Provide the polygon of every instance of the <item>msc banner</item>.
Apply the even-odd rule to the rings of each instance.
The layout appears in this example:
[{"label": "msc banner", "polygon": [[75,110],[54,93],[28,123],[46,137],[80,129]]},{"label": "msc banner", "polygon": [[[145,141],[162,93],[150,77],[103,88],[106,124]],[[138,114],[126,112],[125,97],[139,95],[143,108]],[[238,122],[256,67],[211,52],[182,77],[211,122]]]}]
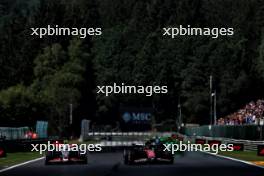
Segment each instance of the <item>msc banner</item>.
[{"label": "msc banner", "polygon": [[122,131],[146,131],[151,130],[153,116],[153,112],[152,108],[120,108],[121,123],[121,127]]},{"label": "msc banner", "polygon": [[257,152],[258,156],[264,156],[264,145],[258,145],[258,151]]}]

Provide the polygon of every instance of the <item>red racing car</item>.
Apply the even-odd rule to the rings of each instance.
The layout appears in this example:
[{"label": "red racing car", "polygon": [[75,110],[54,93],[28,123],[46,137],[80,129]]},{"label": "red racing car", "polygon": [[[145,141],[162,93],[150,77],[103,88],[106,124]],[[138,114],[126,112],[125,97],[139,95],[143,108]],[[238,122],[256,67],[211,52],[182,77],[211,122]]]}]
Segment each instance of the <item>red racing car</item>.
[{"label": "red racing car", "polygon": [[126,150],[124,150],[124,164],[129,164],[127,165],[134,164],[139,164],[150,163],[148,164],[155,163],[162,163],[173,164],[174,160],[174,154],[173,156],[170,152],[164,151],[163,150],[163,145],[150,145],[148,144],[144,146],[142,145],[135,145],[131,147],[133,148]]},{"label": "red racing car", "polygon": [[88,163],[87,154],[83,154],[79,151],[73,151],[68,148],[63,149],[65,150],[57,151],[48,151],[46,154],[45,161],[45,165],[55,164],[66,163],[71,164],[75,163],[86,164]]}]

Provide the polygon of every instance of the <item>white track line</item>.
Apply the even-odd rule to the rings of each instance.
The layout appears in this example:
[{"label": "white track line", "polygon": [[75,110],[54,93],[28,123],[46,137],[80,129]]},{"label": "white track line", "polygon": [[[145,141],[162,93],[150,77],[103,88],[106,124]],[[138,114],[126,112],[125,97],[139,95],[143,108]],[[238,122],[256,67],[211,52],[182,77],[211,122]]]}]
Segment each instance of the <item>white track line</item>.
[{"label": "white track line", "polygon": [[38,161],[44,158],[45,157],[40,157],[42,158],[39,158],[27,161],[26,162],[11,166],[0,170],[0,173],[13,169],[24,165]]},{"label": "white track line", "polygon": [[236,159],[234,158],[221,155],[216,154],[218,155],[209,152],[205,152],[201,151],[201,152],[212,155],[213,156],[219,157],[222,158],[227,159],[238,162],[246,164],[253,166],[258,167],[263,169],[264,167],[262,166],[260,166],[250,162],[238,159]]}]

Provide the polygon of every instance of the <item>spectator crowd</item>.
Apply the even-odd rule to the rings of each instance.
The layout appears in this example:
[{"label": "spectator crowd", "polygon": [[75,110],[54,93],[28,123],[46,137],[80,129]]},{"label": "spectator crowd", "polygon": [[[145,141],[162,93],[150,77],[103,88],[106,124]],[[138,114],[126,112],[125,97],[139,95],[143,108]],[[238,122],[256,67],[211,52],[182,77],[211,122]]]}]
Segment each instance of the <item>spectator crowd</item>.
[{"label": "spectator crowd", "polygon": [[264,100],[256,100],[258,101],[254,102],[253,101],[246,105],[241,109],[240,109],[236,112],[229,115],[225,117],[220,118],[217,120],[217,124],[220,125],[237,125],[254,124],[256,125],[263,124],[264,120],[264,116],[263,118],[264,112]]}]

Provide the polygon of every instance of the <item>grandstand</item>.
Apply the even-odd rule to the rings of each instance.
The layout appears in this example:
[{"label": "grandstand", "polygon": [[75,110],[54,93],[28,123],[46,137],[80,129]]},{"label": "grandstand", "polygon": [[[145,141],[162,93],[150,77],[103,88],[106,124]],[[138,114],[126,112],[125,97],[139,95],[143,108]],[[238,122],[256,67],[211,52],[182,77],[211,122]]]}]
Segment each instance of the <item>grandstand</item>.
[{"label": "grandstand", "polygon": [[218,119],[217,122],[218,125],[255,125],[263,125],[264,121],[264,100],[257,100],[256,102],[252,101],[244,106],[244,107],[235,112],[224,117]]}]

